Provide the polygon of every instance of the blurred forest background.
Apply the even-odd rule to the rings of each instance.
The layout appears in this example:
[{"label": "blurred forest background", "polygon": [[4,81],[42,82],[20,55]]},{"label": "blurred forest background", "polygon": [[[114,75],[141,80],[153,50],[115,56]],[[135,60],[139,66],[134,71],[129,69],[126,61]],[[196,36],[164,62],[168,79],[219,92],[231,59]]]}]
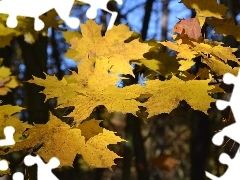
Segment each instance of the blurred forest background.
[{"label": "blurred forest background", "polygon": [[[92,169],[87,166],[82,159],[81,156],[77,156],[74,162],[74,168],[63,168],[54,172],[60,180],[156,180],[205,180],[205,170],[219,176],[225,172],[227,166],[224,166],[218,162],[219,154],[224,151],[233,157],[239,145],[231,140],[226,140],[226,144],[222,147],[217,147],[212,144],[211,139],[215,132],[220,130],[225,126],[235,121],[229,109],[221,112],[217,110],[214,103],[209,111],[209,117],[201,112],[192,110],[185,102],[182,102],[177,109],[173,110],[170,114],[162,114],[147,120],[143,118],[137,118],[132,115],[128,114],[115,113],[109,114],[104,107],[98,107],[95,112],[96,119],[106,119],[100,125],[114,131],[120,136],[128,141],[109,147],[115,152],[124,158],[115,160],[116,165],[112,170],[106,169]],[[0,100],[3,100],[3,104],[9,104],[22,106],[27,109],[18,114],[22,120],[31,123],[45,123],[48,121],[49,111],[58,116],[63,116],[62,112],[56,112],[54,109],[56,103],[55,99],[44,102],[45,95],[39,93],[43,88],[33,84],[26,83],[33,75],[41,78],[45,77],[43,73],[44,72],[50,75],[55,75],[60,79],[65,75],[70,73],[69,69],[77,71],[76,65],[73,60],[65,58],[64,55],[69,45],[65,42],[61,30],[56,30],[50,27],[47,36],[39,35],[38,40],[32,43],[32,38],[26,34],[21,36],[16,37],[11,41],[11,45],[0,49],[0,57],[3,58],[3,65],[11,68],[13,75],[17,76],[22,85],[8,93],[6,96],[0,96]],[[115,24],[127,24],[131,30],[141,34],[142,40],[171,40],[171,31],[173,27],[179,19],[195,17],[195,12],[188,9],[178,0],[123,0],[123,5],[119,6],[116,2],[109,2],[109,9],[119,12]],[[225,37],[215,34],[211,26],[206,26],[205,28],[208,39],[224,42],[226,46],[238,48],[239,44],[233,37],[229,36]],[[220,0],[219,3],[225,4],[228,8],[228,12],[227,17],[234,17],[238,25],[240,21],[240,1],[236,0]],[[89,6],[76,4],[72,10],[72,16],[77,17],[84,23],[87,21],[86,12]],[[97,18],[95,19],[98,24],[103,24],[105,31],[108,24],[110,15],[103,11],[99,10]],[[36,167],[27,169],[32,180],[36,175]],[[131,80],[123,82],[124,84],[138,82],[141,80],[130,77]],[[11,158],[17,161],[22,156],[17,153],[13,153]],[[18,171],[19,168],[16,162],[15,167],[10,167]],[[227,99],[230,97],[230,92],[223,97]],[[66,26],[62,26],[62,30],[70,30]],[[6,175],[3,179],[10,179]],[[237,53],[236,57],[240,57]],[[139,77],[137,73],[135,77]]]}]

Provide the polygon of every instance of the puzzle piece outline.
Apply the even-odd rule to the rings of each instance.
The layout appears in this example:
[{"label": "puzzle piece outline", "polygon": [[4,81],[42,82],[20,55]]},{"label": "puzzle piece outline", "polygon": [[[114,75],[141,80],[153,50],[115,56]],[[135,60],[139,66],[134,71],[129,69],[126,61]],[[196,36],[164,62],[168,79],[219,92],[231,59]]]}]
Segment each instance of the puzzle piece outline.
[{"label": "puzzle piece outline", "polygon": [[24,164],[27,166],[31,166],[35,164],[37,164],[37,179],[40,180],[45,180],[46,178],[50,180],[60,180],[52,173],[52,169],[57,168],[60,164],[60,162],[58,158],[54,157],[51,158],[48,163],[44,163],[44,162],[40,157],[39,155],[34,156],[30,155],[27,155],[24,159]]},{"label": "puzzle piece outline", "polygon": [[[44,28],[44,23],[39,17],[52,9],[55,9],[58,15],[67,25],[73,29],[77,29],[79,27],[80,21],[77,17],[70,17],[70,12],[73,6],[75,0],[50,0],[52,1],[44,0],[0,0],[0,13],[7,14],[9,15],[6,22],[6,25],[11,28],[14,28],[18,26],[17,16],[21,16],[34,18],[34,28],[37,32]],[[110,30],[113,26],[118,14],[119,13],[108,10],[107,3],[111,0],[102,0],[101,2],[93,0],[76,0],[78,1],[86,3],[90,5],[90,8],[88,9],[86,14],[89,19],[93,19],[96,18],[98,8],[101,9],[111,14],[111,16],[107,30]],[[123,3],[122,0],[114,0],[120,5]]]},{"label": "puzzle piece outline", "polygon": [[[224,138],[226,136],[239,143],[240,143],[240,131],[239,133],[240,125],[240,112],[237,105],[239,100],[240,100],[240,96],[238,93],[240,90],[240,69],[237,76],[235,76],[229,73],[224,74],[223,78],[223,82],[226,84],[234,84],[234,88],[229,101],[219,100],[216,101],[216,105],[219,110],[223,110],[229,106],[230,106],[234,117],[235,117],[235,123],[231,124],[232,125],[227,126],[213,136],[212,141],[215,145],[219,146],[223,144]],[[227,164],[228,168],[224,174],[220,177],[216,177],[216,176],[206,171],[205,170],[205,175],[209,178],[213,180],[223,180],[234,179],[231,177],[239,177],[240,175],[240,171],[237,169],[240,165],[240,147],[239,147],[236,154],[234,158],[232,160],[226,153],[222,153],[219,158],[219,161],[223,164]]]}]

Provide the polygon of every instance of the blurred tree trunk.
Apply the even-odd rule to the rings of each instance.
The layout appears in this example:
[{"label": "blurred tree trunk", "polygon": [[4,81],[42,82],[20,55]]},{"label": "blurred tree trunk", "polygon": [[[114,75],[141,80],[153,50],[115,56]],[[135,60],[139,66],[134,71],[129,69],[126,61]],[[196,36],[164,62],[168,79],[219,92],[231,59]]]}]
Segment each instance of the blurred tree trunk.
[{"label": "blurred tree trunk", "polygon": [[125,142],[124,145],[123,163],[123,167],[122,180],[129,180],[130,178],[131,170],[131,166],[133,151],[133,141],[132,130],[133,128],[128,121],[130,120],[131,122],[131,119],[127,119],[126,117],[125,135],[125,139],[129,142]]},{"label": "blurred tree trunk", "polygon": [[[138,180],[147,180],[149,179],[148,164],[147,166],[146,154],[145,150],[144,143],[141,133],[141,121],[143,121],[139,118],[138,118],[131,114],[127,114],[127,120],[126,118],[127,123],[127,127],[126,127],[131,133],[132,140],[134,153],[135,157],[135,165],[138,177]],[[125,150],[127,150],[126,147]],[[130,154],[129,154],[130,156],[132,155]]]},{"label": "blurred tree trunk", "polygon": [[147,0],[146,3],[145,9],[145,13],[144,17],[143,24],[141,32],[142,36],[142,39],[145,40],[147,36],[148,26],[149,28],[149,22],[152,10],[152,8],[154,0]]},{"label": "blurred tree trunk", "polygon": [[51,38],[52,54],[52,58],[55,59],[56,67],[57,65],[57,73],[55,74],[58,79],[61,80],[63,76],[63,74],[61,70],[61,61],[60,54],[58,49],[58,45],[56,39],[56,32],[54,28],[51,28]]},{"label": "blurred tree trunk", "polygon": [[163,41],[167,40],[168,24],[169,9],[168,8],[169,0],[162,0],[162,9],[161,24],[161,30],[162,28],[161,37],[161,41]]},{"label": "blurred tree trunk", "polygon": [[210,123],[207,115],[202,112],[198,111],[194,111],[193,118],[192,126],[192,130],[191,155],[191,179],[194,180],[201,180],[205,179],[205,165],[207,162],[207,154],[211,137],[210,132]]},{"label": "blurred tree trunk", "polygon": [[[39,36],[38,40],[33,44],[29,44],[24,41],[24,37],[20,36],[19,38],[18,36],[18,42],[21,48],[22,56],[24,60],[26,67],[25,79],[28,80],[32,79],[32,76],[36,76],[36,77],[45,79],[45,76],[43,72],[45,72],[46,74],[47,68],[47,53],[48,37]],[[27,109],[29,114],[28,121],[29,123],[33,123],[42,124],[47,122],[48,120],[49,113],[48,112],[48,108],[46,103],[44,103],[45,97],[45,95],[39,92],[43,90],[44,88],[31,83],[26,83],[27,95]]]},{"label": "blurred tree trunk", "polygon": [[[31,80],[33,75],[39,78],[45,78],[44,71],[46,74],[47,68],[47,51],[48,37],[39,36],[35,43],[33,44],[26,43],[23,36],[19,36],[18,38],[17,36],[17,42],[18,42],[21,49],[22,57],[26,66],[25,79],[26,80]],[[28,121],[31,125],[32,123],[41,124],[45,124],[48,120],[49,115],[48,110],[47,104],[43,102],[45,99],[45,95],[39,92],[43,90],[44,88],[31,83],[25,83],[26,91],[27,89],[27,94],[26,101],[27,107],[26,107],[29,115],[28,117]],[[31,180],[35,180],[37,177],[36,178],[37,172],[37,166],[35,165],[29,168],[28,169],[29,175]],[[37,144],[39,142],[36,142],[36,146]]]}]

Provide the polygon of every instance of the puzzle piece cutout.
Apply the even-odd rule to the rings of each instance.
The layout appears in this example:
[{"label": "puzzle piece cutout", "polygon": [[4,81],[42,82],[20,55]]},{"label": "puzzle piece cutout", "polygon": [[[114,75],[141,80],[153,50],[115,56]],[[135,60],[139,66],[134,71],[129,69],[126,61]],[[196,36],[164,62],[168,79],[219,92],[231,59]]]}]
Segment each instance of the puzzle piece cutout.
[{"label": "puzzle piece cutout", "polygon": [[0,160],[0,169],[1,171],[5,171],[9,168],[8,163],[6,160]]},{"label": "puzzle piece cutout", "polygon": [[0,3],[0,12],[5,14],[9,14],[9,16],[6,23],[8,27],[12,28],[16,27],[18,23],[17,20],[17,16],[20,16],[31,17],[35,19],[34,23],[34,27],[36,31],[43,29],[44,25],[44,23],[39,18],[39,16],[43,14],[52,9],[55,9],[58,14],[63,21],[69,26],[74,29],[78,27],[80,22],[77,18],[69,17],[70,12],[72,8],[74,1],[75,0],[50,0],[52,1],[46,0],[1,0]]},{"label": "puzzle piece cutout", "polygon": [[[100,9],[101,9],[111,14],[111,16],[107,30],[110,30],[113,26],[118,14],[117,12],[113,12],[109,10],[108,11],[107,5],[109,1],[110,0],[103,0],[99,1],[93,0],[77,0],[85,3],[86,3],[90,5],[90,8],[87,10],[86,15],[89,19],[93,19],[96,18],[97,14],[97,10]],[[122,0],[114,0],[120,5],[122,5]]]},{"label": "puzzle piece cutout", "polygon": [[52,180],[60,180],[52,173],[52,169],[56,168],[60,165],[60,161],[55,157],[52,157],[46,165],[41,158],[37,155],[38,156],[27,155],[24,159],[24,164],[27,166],[33,166],[31,165],[37,164],[38,168],[37,169],[37,179],[40,180],[47,180],[45,179]]},{"label": "puzzle piece cutout", "polygon": [[[0,146],[6,146],[13,145],[15,144],[14,137],[14,135],[13,137],[15,131],[14,127],[10,126],[8,126],[4,128],[4,131],[5,139],[0,139]],[[1,171],[5,171],[9,168],[8,163],[6,160],[0,160],[0,169]]]},{"label": "puzzle piece cutout", "polygon": [[24,176],[21,172],[17,172],[13,174],[12,179],[15,180],[24,180]]},{"label": "puzzle piece cutout", "polygon": [[[38,155],[36,156],[27,155],[24,159],[24,164],[27,166],[31,166],[35,164],[39,165],[38,166],[37,175],[37,179],[39,180],[43,180],[47,179],[52,180],[58,180],[58,179],[52,172],[52,170],[60,165],[60,161],[55,157],[52,157],[46,165],[41,158]],[[0,140],[0,146],[6,146],[13,145],[15,144],[14,137],[14,135],[13,137],[15,131],[14,127],[10,126],[8,126],[4,128],[4,131],[5,139]],[[6,160],[0,160],[0,169],[1,171],[5,171],[9,168],[8,163]],[[24,180],[24,176],[21,172],[17,172],[13,174],[13,180]]]},{"label": "puzzle piece cutout", "polygon": [[221,154],[219,158],[220,163],[228,165],[228,169],[226,171],[221,177],[217,177],[211,174],[212,173],[205,172],[207,177],[213,180],[230,180],[228,179],[234,180],[234,177],[236,177],[236,180],[239,178],[240,174],[239,168],[240,164],[240,150],[239,148],[234,158],[232,159],[230,158],[228,154],[224,153]]},{"label": "puzzle piece cutout", "polygon": [[[223,144],[224,138],[224,136],[226,136],[239,143],[240,143],[240,113],[239,109],[238,104],[240,101],[240,93],[239,95],[240,87],[240,70],[237,77],[229,73],[226,73],[223,77],[223,82],[226,84],[234,84],[234,88],[230,99],[228,102],[223,100],[217,100],[216,105],[219,110],[223,110],[227,107],[230,106],[232,110],[232,112],[235,118],[235,123],[232,124],[224,128],[213,136],[212,141],[215,145],[219,146]],[[239,172],[238,168],[240,165],[240,148],[239,148],[234,158],[232,160],[227,154],[223,153],[220,155],[219,160],[222,164],[226,164],[228,165],[228,169],[227,170],[221,177],[217,177],[205,171],[206,176],[211,179],[214,180],[225,180],[232,179],[234,180],[234,177],[238,177],[235,179],[238,179],[240,175],[240,170]]]},{"label": "puzzle piece cutout", "polygon": [[[74,0],[18,0],[0,0],[0,13],[7,14],[9,15],[6,23],[9,28],[15,28],[18,24],[17,20],[17,16],[22,16],[34,18],[34,28],[37,32],[41,30],[45,27],[43,21],[38,17],[52,9],[55,9],[59,16],[67,25],[73,29],[79,28],[80,20],[74,17],[70,17],[70,12],[74,3]],[[112,28],[117,16],[117,12],[113,12],[107,9],[107,4],[110,0],[103,0],[99,1],[93,0],[78,0],[86,3],[91,6],[87,12],[87,16],[89,19],[93,19],[96,17],[98,8],[106,11],[112,15],[108,26],[108,30]],[[122,0],[115,0],[120,4],[122,4]]]},{"label": "puzzle piece cutout", "polygon": [[14,127],[10,126],[8,126],[4,128],[4,131],[5,139],[0,139],[0,146],[7,146],[14,145],[15,143],[14,136],[13,136],[15,131]]},{"label": "puzzle piece cutout", "polygon": [[223,76],[223,80],[225,84],[234,84],[234,87],[230,100],[231,101],[217,100],[216,105],[219,110],[223,110],[228,106],[230,106],[232,110],[232,112],[235,118],[235,123],[232,124],[224,128],[219,132],[215,134],[212,140],[214,144],[218,145],[219,146],[223,143],[224,137],[225,136],[226,136],[239,143],[240,143],[240,112],[239,108],[240,96],[239,92],[240,90],[240,72],[237,77],[229,73],[227,73]]}]

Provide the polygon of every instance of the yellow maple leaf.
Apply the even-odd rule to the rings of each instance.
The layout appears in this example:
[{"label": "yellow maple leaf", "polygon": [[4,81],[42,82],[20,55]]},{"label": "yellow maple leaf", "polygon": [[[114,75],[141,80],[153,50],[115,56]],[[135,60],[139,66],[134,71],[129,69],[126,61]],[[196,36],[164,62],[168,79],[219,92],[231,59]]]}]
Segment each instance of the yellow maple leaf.
[{"label": "yellow maple leaf", "polygon": [[101,91],[96,90],[94,89],[86,88],[84,93],[80,88],[79,91],[80,93],[80,90],[82,95],[78,95],[74,98],[70,99],[65,103],[59,106],[60,108],[68,106],[75,106],[75,109],[67,116],[72,117],[74,117],[75,122],[78,124],[80,123],[88,117],[92,112],[94,108],[100,105],[104,105],[108,110],[110,112],[114,112],[131,113],[135,115],[136,115],[136,111],[138,111],[138,106],[142,106],[140,105],[142,104],[135,99],[140,96],[141,91],[137,92],[139,91],[136,90],[142,87],[139,85],[131,85],[133,86],[125,87],[120,89],[115,86],[110,86]]},{"label": "yellow maple leaf", "polygon": [[178,44],[168,41],[164,42],[160,42],[160,43],[177,52],[178,52],[177,56],[178,60],[179,58],[186,59],[190,59],[190,60],[200,55],[200,53],[199,55],[196,51],[192,51],[191,48],[191,46],[187,44]]},{"label": "yellow maple leaf", "polygon": [[99,134],[99,133],[103,133],[103,128],[99,126],[99,123],[103,120],[99,120],[91,119],[92,120],[85,121],[78,125],[78,127],[81,131],[82,136],[84,136],[86,141],[90,139],[92,137]]},{"label": "yellow maple leaf", "polygon": [[[97,59],[95,65],[94,71],[93,72],[88,78],[88,87],[92,89],[96,89],[97,91],[101,91],[101,90],[113,85],[117,83],[120,77],[119,78],[118,74],[109,73],[109,69],[111,69],[111,65],[109,64],[109,60],[107,59],[103,59],[101,60]],[[81,76],[82,72],[81,74],[78,74]],[[98,86],[95,85],[98,84]],[[102,83],[99,83],[100,82]]]},{"label": "yellow maple leaf", "polygon": [[209,80],[197,80],[183,81],[174,76],[173,78],[167,81],[162,81],[156,80],[146,81],[146,86],[144,90],[149,92],[152,96],[146,102],[142,104],[147,108],[147,112],[149,113],[149,117],[163,113],[169,113],[178,106],[180,101],[184,100],[195,110],[199,110],[207,114],[207,111],[210,107],[210,103],[216,101],[208,95],[207,91],[215,87],[213,86],[208,86]]},{"label": "yellow maple leaf", "polygon": [[126,141],[122,139],[114,134],[114,132],[103,129],[103,132],[93,137],[92,137],[87,141],[83,151],[82,152],[83,159],[85,160],[90,167],[99,168],[111,168],[111,166],[115,165],[114,161],[113,160],[117,158],[122,158],[116,154],[108,149],[107,146],[107,145],[112,144],[116,144],[119,142],[124,141]]},{"label": "yellow maple leaf", "polygon": [[[190,60],[198,56],[204,55],[202,56],[208,55],[212,55],[219,58],[220,59],[226,63],[229,60],[236,62],[240,64],[239,60],[236,57],[233,53],[238,49],[236,48],[224,47],[219,43],[208,41],[207,40],[202,42],[203,43],[199,43],[185,39],[183,42],[178,42],[178,44],[169,41],[165,42],[160,42],[164,45],[173,50],[178,52],[177,57],[178,58],[186,59],[189,61],[179,61],[179,63],[183,65],[181,66],[179,70],[185,70],[189,68],[189,67],[195,63]],[[174,39],[179,38],[177,35]],[[179,41],[179,39],[176,40]]]},{"label": "yellow maple leaf", "polygon": [[15,129],[14,138],[15,142],[19,142],[22,140],[18,139],[22,136],[22,134],[27,128],[31,128],[32,126],[26,123],[21,122],[17,116],[16,115],[12,115],[14,114],[21,111],[24,108],[22,108],[18,106],[6,105],[2,105],[0,109],[0,120],[1,118],[0,125],[0,129],[2,130],[0,133],[0,139],[4,139],[5,137],[3,131],[3,129],[7,126],[13,126]]},{"label": "yellow maple leaf", "polygon": [[223,16],[225,16],[227,9],[227,7],[221,4],[219,4],[218,5],[217,0],[200,0],[202,1],[196,0],[181,0],[181,2],[185,4],[187,7],[191,9],[195,9],[197,16],[210,17],[215,17],[221,19],[222,19]]},{"label": "yellow maple leaf", "polygon": [[194,61],[187,59],[189,60],[180,60],[179,63],[181,64],[178,70],[181,71],[185,71],[191,68],[195,63]]},{"label": "yellow maple leaf", "polygon": [[82,38],[82,36],[79,32],[75,31],[74,32],[68,31],[64,32],[63,31],[63,35],[65,39],[68,44],[74,44],[74,40],[76,39],[77,40],[81,38]]},{"label": "yellow maple leaf", "polygon": [[58,14],[55,10],[56,9],[53,9],[49,11],[40,16],[39,19],[41,19],[44,23],[44,28],[40,31],[39,32],[39,33],[46,32],[48,32],[46,31],[50,28],[48,27],[51,27],[57,30],[61,30],[61,28],[59,28],[59,25],[63,24],[63,20],[55,18],[59,15]]},{"label": "yellow maple leaf", "polygon": [[[46,97],[45,101],[50,98],[54,98],[60,96],[61,96],[62,100],[64,98],[68,98],[69,96],[67,95],[71,94],[74,90],[71,91],[71,86],[73,90],[76,87],[72,87],[72,85],[68,86],[67,87],[67,82],[64,76],[60,82],[55,75],[53,76],[52,76],[45,74],[46,78],[45,80],[34,76],[32,80],[28,80],[27,82],[32,83],[34,83],[38,85],[43,86],[46,88],[41,92],[39,93],[43,93],[47,96]],[[58,92],[58,94],[56,94],[56,93],[56,88]],[[66,94],[67,97],[63,96]]]},{"label": "yellow maple leaf", "polygon": [[21,84],[18,82],[16,77],[14,76],[10,76],[11,74],[11,72],[9,68],[3,66],[1,67],[0,68],[0,95],[5,95],[9,92],[11,92],[10,88],[15,88],[19,85]]},{"label": "yellow maple leaf", "polygon": [[174,74],[178,72],[179,64],[176,58],[176,56],[170,56],[170,54],[168,52],[164,53],[159,53],[151,52],[144,55],[146,58],[147,59],[143,59],[139,60],[140,62],[150,69],[161,74],[162,75],[166,76],[173,73]]},{"label": "yellow maple leaf", "polygon": [[21,34],[21,33],[18,29],[5,27],[7,26],[5,24],[7,16],[3,15],[1,15],[0,18],[0,47],[4,47],[8,45],[10,45],[10,40],[11,42],[12,38]]},{"label": "yellow maple leaf", "polygon": [[35,124],[34,127],[23,133],[28,137],[24,141],[16,143],[14,147],[4,154],[6,154],[27,148],[31,148],[38,144],[43,144],[41,148],[36,153],[43,158],[45,162],[48,162],[52,157],[56,157],[60,160],[60,164],[59,168],[63,166],[72,166],[76,154],[82,154],[83,158],[87,162],[89,166],[94,167],[111,168],[112,165],[114,165],[114,158],[121,158],[113,152],[106,148],[108,144],[115,144],[124,140],[117,136],[113,132],[103,129],[102,133],[94,136],[85,142],[85,138],[81,134],[81,130],[77,128],[70,128],[70,126],[58,119],[54,116],[50,114],[50,120],[45,124]]},{"label": "yellow maple leaf", "polygon": [[220,84],[215,84],[217,85],[213,85],[216,86],[211,90],[207,92],[211,93],[221,93],[219,92],[225,93],[225,91],[218,85]]},{"label": "yellow maple leaf", "polygon": [[15,88],[20,84],[19,81],[18,81],[16,76],[8,76],[10,77],[10,81],[9,81],[5,83],[5,87],[10,88]]},{"label": "yellow maple leaf", "polygon": [[43,146],[36,152],[47,162],[53,157],[57,157],[60,161],[60,167],[65,166],[72,166],[73,161],[77,153],[81,153],[83,146],[84,148],[85,141],[83,135],[82,137],[80,129],[74,128],[73,129],[68,125],[55,117],[55,116],[51,115],[49,121],[45,124],[35,124],[34,127],[23,133],[28,137],[21,142],[16,143],[14,147],[10,151],[6,152],[9,153],[27,148],[31,148],[38,144],[43,143]]},{"label": "yellow maple leaf", "polygon": [[201,29],[204,24],[206,20],[206,17],[197,16],[197,17],[199,21]]},{"label": "yellow maple leaf", "polygon": [[234,36],[234,39],[235,37],[237,41],[240,41],[240,35],[239,30],[240,32],[240,26],[236,25],[234,18],[226,19],[221,19],[211,18],[213,19],[208,19],[207,18],[206,23],[212,25],[214,27],[215,33],[224,35],[225,36],[230,35]]},{"label": "yellow maple leaf", "polygon": [[0,67],[0,78],[6,78],[11,75],[11,70],[8,68],[4,66]]},{"label": "yellow maple leaf", "polygon": [[202,62],[208,65],[209,66],[211,70],[219,75],[224,75],[226,73],[230,73],[235,75],[236,77],[238,74],[238,69],[240,68],[233,68],[227,64],[221,61],[219,58],[213,56],[208,58],[204,58],[203,57]]},{"label": "yellow maple leaf", "polygon": [[224,47],[220,45],[214,46],[208,45],[210,44],[203,43],[199,43],[191,42],[195,45],[194,46],[192,49],[199,53],[201,52],[205,54],[210,54],[215,56],[221,59],[222,59],[226,64],[227,60],[231,60],[235,62],[239,63],[239,61],[233,53],[234,52],[237,50],[236,48]]},{"label": "yellow maple leaf", "polygon": [[75,52],[73,56],[67,52],[67,57],[74,57],[74,60],[78,61],[80,60],[85,61],[89,61],[93,64],[98,60],[108,59],[108,65],[112,68],[108,70],[116,74],[130,74],[134,76],[131,65],[129,64],[130,60],[140,59],[143,58],[143,54],[147,52],[151,47],[147,44],[141,43],[136,39],[135,39],[127,43],[123,41],[127,40],[133,32],[129,30],[129,28],[125,25],[121,25],[115,26],[110,30],[106,32],[105,36],[102,37],[101,32],[102,27],[90,19],[86,24],[81,24],[82,38],[74,38],[71,42],[71,52]]},{"label": "yellow maple leaf", "polygon": [[30,34],[33,35],[30,39],[31,42],[35,41],[38,37],[38,34],[45,34],[50,26],[56,29],[60,29],[58,25],[62,24],[63,21],[61,20],[57,20],[56,17],[57,14],[55,10],[52,10],[40,16],[40,19],[43,20],[44,23],[44,27],[41,31],[37,32],[34,29],[34,19],[32,18],[20,16],[17,17],[18,24],[16,28],[8,28],[6,25],[6,23],[8,16],[9,15],[1,14],[0,19],[0,47],[6,47],[4,46],[10,45],[10,43],[13,38],[14,37],[28,33],[28,39],[25,40],[29,40]]},{"label": "yellow maple leaf", "polygon": [[199,69],[196,75],[192,74],[191,74],[187,71],[185,71],[181,72],[181,76],[184,78],[180,78],[185,81],[198,79],[198,78],[202,80],[210,79],[211,78],[210,71],[210,70],[205,67],[206,68],[199,68]]}]

